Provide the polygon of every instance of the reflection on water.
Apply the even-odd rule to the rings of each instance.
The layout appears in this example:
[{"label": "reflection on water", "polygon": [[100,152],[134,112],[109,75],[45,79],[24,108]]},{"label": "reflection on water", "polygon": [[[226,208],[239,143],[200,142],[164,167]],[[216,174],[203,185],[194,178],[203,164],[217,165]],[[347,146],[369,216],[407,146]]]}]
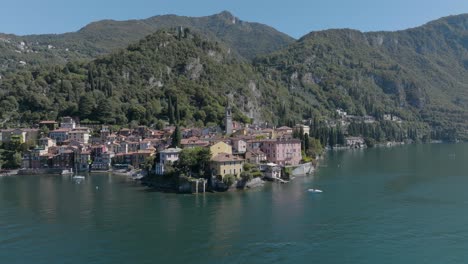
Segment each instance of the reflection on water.
[{"label": "reflection on water", "polygon": [[[318,259],[320,263],[463,263],[468,256],[465,249],[468,245],[468,194],[465,189],[468,184],[467,145],[424,145],[378,149],[331,152],[316,175],[297,179],[289,184],[266,184],[264,188],[243,192],[191,195],[180,195],[144,191],[144,187],[124,177],[108,175],[88,175],[80,184],[68,176],[24,176],[0,178],[0,258],[3,263],[45,263],[261,263],[307,263]],[[322,189],[324,193],[315,195],[306,191],[310,188]]]}]

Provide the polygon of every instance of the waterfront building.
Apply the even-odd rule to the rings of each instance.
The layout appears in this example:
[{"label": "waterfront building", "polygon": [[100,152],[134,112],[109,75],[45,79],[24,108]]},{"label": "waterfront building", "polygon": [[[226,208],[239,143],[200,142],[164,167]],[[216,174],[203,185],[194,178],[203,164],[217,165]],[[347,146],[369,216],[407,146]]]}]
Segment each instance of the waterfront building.
[{"label": "waterfront building", "polygon": [[275,140],[263,140],[260,148],[266,155],[268,161],[284,166],[289,165],[298,165],[302,159],[301,148],[301,141],[298,139],[284,139],[280,138]]},{"label": "waterfront building", "polygon": [[346,143],[346,147],[353,148],[362,148],[366,147],[365,140],[361,137],[346,137],[345,139]]},{"label": "waterfront building", "polygon": [[165,150],[159,152],[160,158],[160,163],[164,164],[169,163],[167,162],[173,163],[179,160],[179,155],[182,150],[183,149],[177,148],[169,148]]},{"label": "waterfront building", "polygon": [[243,168],[244,163],[244,159],[234,155],[226,153],[220,153],[211,159],[210,166],[212,175],[218,177],[216,178],[222,179],[225,175],[232,174],[239,178]]},{"label": "waterfront building", "polygon": [[282,170],[280,166],[276,164],[272,163],[267,163],[269,164],[265,164],[261,167],[264,172],[265,177],[269,179],[280,179],[281,177],[281,170]]},{"label": "waterfront building", "polygon": [[177,148],[170,148],[159,152],[160,158],[160,162],[156,164],[155,169],[155,173],[158,175],[163,175],[165,171],[164,167],[166,166],[164,165],[170,165],[175,162],[179,160],[179,155],[182,150],[183,149]]}]

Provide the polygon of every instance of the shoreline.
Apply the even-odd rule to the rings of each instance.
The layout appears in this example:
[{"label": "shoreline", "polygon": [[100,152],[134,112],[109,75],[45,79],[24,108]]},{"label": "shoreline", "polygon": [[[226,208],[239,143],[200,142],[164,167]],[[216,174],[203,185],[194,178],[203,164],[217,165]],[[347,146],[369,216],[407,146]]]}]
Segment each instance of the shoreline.
[{"label": "shoreline", "polygon": [[[218,193],[237,191],[243,191],[251,189],[256,189],[264,186],[266,182],[279,183],[287,183],[297,177],[306,177],[314,174],[319,170],[321,162],[326,159],[326,155],[330,151],[357,150],[361,150],[373,148],[385,148],[409,145],[418,144],[441,144],[445,143],[450,144],[450,142],[431,142],[426,143],[414,142],[389,142],[377,144],[371,147],[363,147],[359,148],[349,147],[345,147],[325,148],[322,153],[317,158],[310,162],[301,164],[294,167],[298,169],[302,165],[310,163],[311,169],[308,173],[297,175],[290,175],[288,180],[282,181],[265,177],[260,177],[247,181],[239,180],[229,187],[218,188],[218,184],[211,184],[211,186],[207,186],[208,180],[205,180],[205,192],[194,192],[195,186],[194,182],[199,182],[192,179],[179,185],[162,178],[154,179],[155,175],[150,176],[146,175],[146,171],[140,170],[115,170],[91,171],[86,174],[106,173],[118,176],[123,176],[135,181],[144,186],[150,191],[169,193],[185,194],[190,193],[194,194],[207,192]],[[28,169],[11,170],[7,173],[0,173],[0,176],[33,175],[44,175],[51,174],[60,175],[61,169],[38,169],[34,170]],[[256,182],[253,184],[249,183]]]}]

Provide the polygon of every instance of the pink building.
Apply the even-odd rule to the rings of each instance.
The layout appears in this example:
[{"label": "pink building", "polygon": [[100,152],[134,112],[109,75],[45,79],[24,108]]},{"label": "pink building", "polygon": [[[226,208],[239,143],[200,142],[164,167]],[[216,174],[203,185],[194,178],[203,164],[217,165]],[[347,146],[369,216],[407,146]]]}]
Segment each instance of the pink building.
[{"label": "pink building", "polygon": [[280,165],[298,165],[302,159],[301,150],[301,143],[299,139],[278,139],[276,140],[263,140],[260,148],[266,155],[268,161]]}]

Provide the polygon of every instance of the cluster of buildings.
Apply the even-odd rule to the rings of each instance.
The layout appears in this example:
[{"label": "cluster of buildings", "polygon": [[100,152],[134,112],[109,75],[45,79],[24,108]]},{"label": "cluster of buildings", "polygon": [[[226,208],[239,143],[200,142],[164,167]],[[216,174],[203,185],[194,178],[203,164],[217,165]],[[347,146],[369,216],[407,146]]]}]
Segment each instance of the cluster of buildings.
[{"label": "cluster of buildings", "polygon": [[[157,130],[142,126],[133,129],[123,128],[117,131],[113,131],[107,126],[83,127],[77,124],[73,118],[63,117],[61,122],[51,121],[41,121],[35,129],[0,130],[0,141],[5,142],[16,140],[21,143],[29,142],[32,148],[23,154],[23,169],[58,169],[78,171],[93,170],[105,170],[128,167],[141,168],[149,158],[155,155],[159,155],[158,163],[154,165],[156,174],[164,174],[165,167],[177,161],[183,148],[201,147],[210,149],[212,155],[210,167],[213,176],[223,177],[228,174],[240,176],[244,163],[248,163],[278,166],[298,165],[302,160],[300,139],[293,139],[293,130],[298,128],[283,127],[277,128],[268,128],[255,125],[245,126],[232,121],[230,109],[226,108],[225,131],[218,127],[206,128],[181,128],[181,148],[170,148],[171,137],[176,127],[169,126],[161,130]],[[303,126],[301,131],[307,132],[309,127]]]},{"label": "cluster of buildings", "polygon": [[158,147],[164,146],[166,137],[172,133],[171,129],[160,131],[152,130],[145,127],[139,127],[135,129],[122,129],[116,132],[111,132],[108,126],[80,127],[71,117],[64,117],[60,123],[53,121],[41,121],[36,129],[0,130],[1,142],[7,142],[16,140],[20,143],[29,143],[33,148],[23,153],[22,169],[57,169],[78,171],[93,170],[110,170],[113,164],[121,164],[138,168],[150,157],[154,155]]},{"label": "cluster of buildings", "polygon": [[[175,130],[175,126],[168,126],[161,130],[152,129],[145,126],[140,126],[134,129],[124,128],[113,132],[108,126],[100,125],[89,125],[85,127],[78,125],[72,117],[63,117],[60,122],[54,121],[41,121],[36,128],[26,129],[8,129],[0,130],[0,142],[12,142],[27,143],[34,147],[24,153],[22,165],[23,169],[57,169],[79,171],[105,171],[114,168],[142,168],[153,156],[158,155],[157,162],[154,167],[154,172],[158,175],[163,175],[167,167],[177,162],[183,149],[196,147],[209,148],[211,153],[210,169],[212,176],[222,178],[228,174],[240,176],[245,163],[256,164],[265,172],[270,172],[273,176],[280,172],[279,168],[286,166],[295,166],[300,164],[302,159],[301,146],[301,140],[292,137],[295,132],[310,134],[310,126],[299,124],[293,127],[284,126],[279,128],[256,125],[244,125],[233,121],[230,107],[226,107],[225,131],[219,127],[203,128],[181,128],[181,137],[180,148],[170,148],[171,137]],[[350,137],[345,140],[348,147],[360,148],[365,146],[364,140],[360,137]],[[338,110],[338,115],[344,119],[349,117],[344,111]]]},{"label": "cluster of buildings", "polygon": [[248,126],[242,126],[232,122],[230,108],[228,107],[226,111],[225,125],[226,129],[225,133],[216,129],[212,130],[200,129],[195,128],[183,130],[183,138],[181,141],[181,148],[167,148],[158,151],[159,161],[155,166],[155,173],[159,175],[163,175],[166,167],[179,160],[179,156],[183,148],[187,148],[200,147],[209,148],[211,153],[210,168],[212,176],[222,179],[225,175],[234,175],[239,177],[242,172],[245,163],[257,164],[264,171],[273,177],[278,177],[279,167],[286,166],[292,166],[299,165],[302,159],[301,146],[301,140],[293,138],[293,130],[302,131],[304,134],[309,133],[309,127],[304,125],[298,125],[293,128],[288,127],[272,128],[268,128],[254,125]]}]

